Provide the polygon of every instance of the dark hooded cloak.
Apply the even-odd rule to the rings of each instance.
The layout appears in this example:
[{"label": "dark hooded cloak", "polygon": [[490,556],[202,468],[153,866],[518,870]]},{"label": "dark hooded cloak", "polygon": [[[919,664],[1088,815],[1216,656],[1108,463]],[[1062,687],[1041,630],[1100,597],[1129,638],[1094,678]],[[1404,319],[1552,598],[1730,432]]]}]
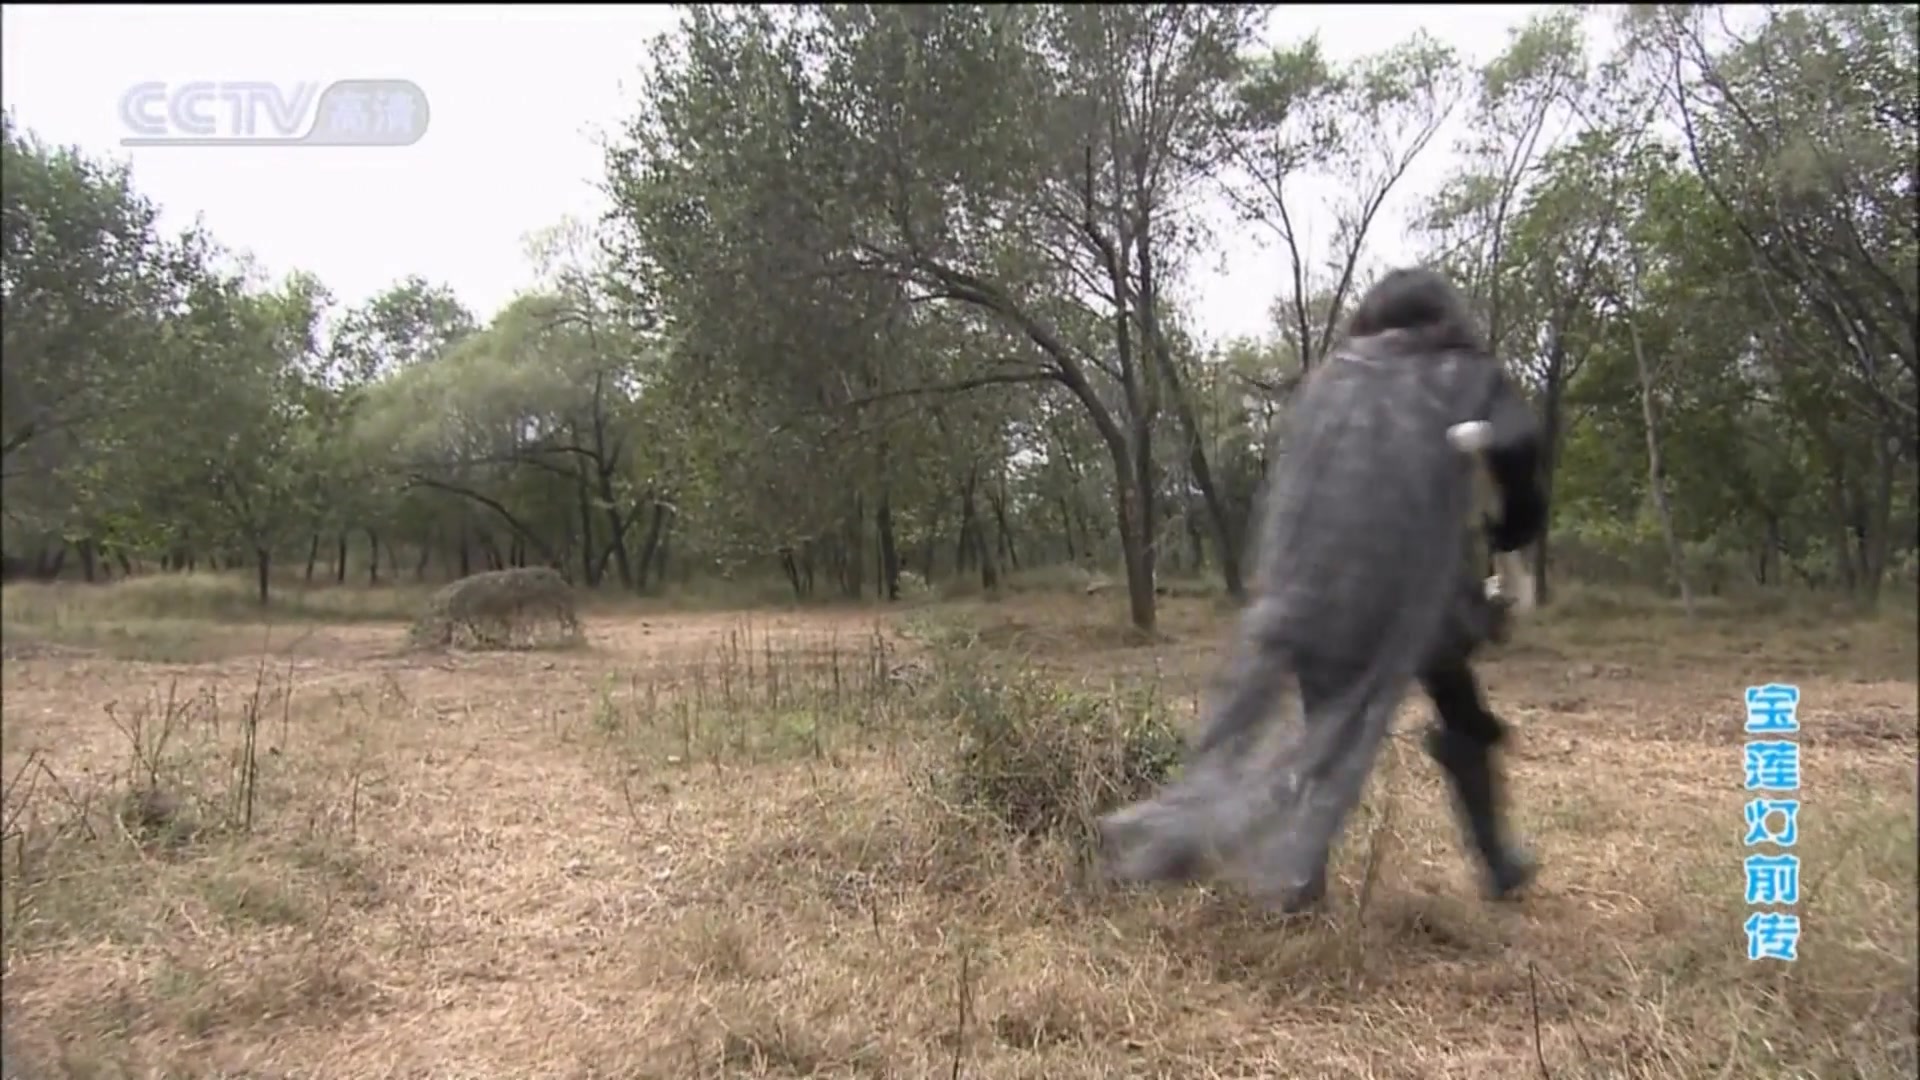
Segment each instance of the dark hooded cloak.
[{"label": "dark hooded cloak", "polygon": [[[1477,617],[1461,607],[1466,552],[1464,523],[1473,500],[1474,462],[1446,440],[1450,426],[1473,419],[1492,422],[1495,442],[1532,436],[1532,415],[1495,360],[1471,342],[1394,328],[1349,340],[1317,368],[1297,393],[1285,419],[1286,447],[1269,479],[1260,516],[1254,598],[1240,619],[1235,646],[1196,730],[1182,776],[1154,798],[1108,815],[1101,825],[1115,876],[1131,881],[1187,877],[1208,861],[1263,897],[1283,897],[1313,888],[1323,874],[1329,850],[1361,794],[1401,698],[1433,650],[1450,648],[1451,620]],[[1266,721],[1277,711],[1291,714],[1276,733]],[[1279,736],[1270,749],[1260,745],[1266,733]],[[1295,709],[1281,708],[1290,690]]]}]

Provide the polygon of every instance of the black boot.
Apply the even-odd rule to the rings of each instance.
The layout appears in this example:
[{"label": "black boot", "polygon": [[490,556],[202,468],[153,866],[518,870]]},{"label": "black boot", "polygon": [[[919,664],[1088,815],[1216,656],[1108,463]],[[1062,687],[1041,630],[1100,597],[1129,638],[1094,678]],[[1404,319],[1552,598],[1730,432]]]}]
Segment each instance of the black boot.
[{"label": "black boot", "polygon": [[1447,773],[1452,784],[1455,806],[1467,838],[1483,863],[1487,893],[1495,899],[1507,899],[1530,883],[1538,872],[1535,860],[1506,836],[1498,773],[1492,758],[1492,747],[1459,735],[1439,725],[1428,730],[1425,748]]}]

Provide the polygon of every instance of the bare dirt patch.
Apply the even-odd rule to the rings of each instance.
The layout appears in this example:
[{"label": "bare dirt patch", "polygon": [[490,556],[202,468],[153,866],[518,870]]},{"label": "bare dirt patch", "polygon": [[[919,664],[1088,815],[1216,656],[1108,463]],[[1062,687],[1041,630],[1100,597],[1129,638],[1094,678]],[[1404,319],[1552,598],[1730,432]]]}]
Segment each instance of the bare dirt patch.
[{"label": "bare dirt patch", "polygon": [[[937,623],[1010,667],[1047,670],[1068,684],[1149,683],[1173,711],[1189,708],[1225,627],[1209,604],[1174,603],[1161,639],[1141,643],[1075,628],[1112,617],[1101,599],[1042,599],[882,618],[871,612],[589,616],[585,651],[407,658],[400,623],[317,624],[267,656],[140,664],[69,651],[5,659],[5,1011],[9,1046],[49,1075],[363,1077],[947,1076],[1001,1077],[1240,1076],[1519,1077],[1613,1076],[1910,1076],[1914,1061],[1916,684],[1886,670],[1912,644],[1874,628],[1832,630],[1850,646],[1809,656],[1779,630],[1694,632],[1667,648],[1615,629],[1545,623],[1488,666],[1492,699],[1521,729],[1513,761],[1520,822],[1548,866],[1536,895],[1509,909],[1475,899],[1437,776],[1409,738],[1396,740],[1342,851],[1331,916],[1307,923],[1273,921],[1203,890],[1118,894],[1086,880],[1066,839],[1013,840],[941,795],[953,723],[903,669],[938,664]],[[1746,684],[1790,677],[1802,686],[1807,747],[1802,961],[1789,967],[1745,961],[1738,694]],[[197,822],[192,835],[165,840],[117,827],[113,798],[145,774],[168,788]]]}]

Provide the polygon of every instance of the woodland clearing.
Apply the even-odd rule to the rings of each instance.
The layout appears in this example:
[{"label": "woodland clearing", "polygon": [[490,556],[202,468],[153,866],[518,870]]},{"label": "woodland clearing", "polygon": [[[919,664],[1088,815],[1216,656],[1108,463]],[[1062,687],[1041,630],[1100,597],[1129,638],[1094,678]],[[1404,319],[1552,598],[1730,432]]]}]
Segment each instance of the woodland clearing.
[{"label": "woodland clearing", "polygon": [[[1512,758],[1518,821],[1548,866],[1532,897],[1510,909],[1477,901],[1436,772],[1406,737],[1396,739],[1342,848],[1329,915],[1302,923],[1268,919],[1206,889],[1121,893],[1089,881],[1070,831],[1020,838],[945,794],[963,721],[952,703],[993,699],[1019,723],[1046,721],[1047,701],[1095,715],[1154,712],[1184,724],[1225,630],[1223,608],[1204,599],[1172,599],[1154,640],[1130,640],[1114,598],[1039,594],[898,608],[708,612],[590,609],[582,649],[484,654],[409,652],[377,589],[320,590],[303,618],[268,627],[192,615],[193,604],[128,599],[160,582],[8,587],[4,709],[6,1022],[11,1045],[48,1075],[318,1077],[1048,1076],[1910,1076],[1915,1062],[1915,691],[1911,618],[1704,609],[1691,621],[1648,603],[1573,592],[1485,665],[1491,699],[1519,730]],[[1742,925],[1741,689],[1767,680],[1799,684],[1806,751],[1801,959],[1793,965],[1746,961]],[[165,789],[167,821],[124,812],[130,790]]]}]

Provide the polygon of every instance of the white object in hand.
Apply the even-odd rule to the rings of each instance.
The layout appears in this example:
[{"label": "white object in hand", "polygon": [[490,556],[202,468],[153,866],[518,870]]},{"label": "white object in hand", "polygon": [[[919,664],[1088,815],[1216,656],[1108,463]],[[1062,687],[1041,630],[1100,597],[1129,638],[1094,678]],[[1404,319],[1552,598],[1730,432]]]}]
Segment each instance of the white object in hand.
[{"label": "white object in hand", "polygon": [[1449,442],[1456,450],[1469,453],[1478,452],[1486,449],[1491,445],[1493,433],[1491,424],[1486,421],[1468,421],[1456,424],[1449,428],[1447,435]]},{"label": "white object in hand", "polygon": [[1514,610],[1525,613],[1532,611],[1536,604],[1536,593],[1533,575],[1525,564],[1523,555],[1517,551],[1495,553],[1494,561],[1497,572],[1492,581],[1496,583],[1499,598],[1511,601]]},{"label": "white object in hand", "polygon": [[[1515,610],[1522,612],[1532,611],[1536,602],[1534,582],[1520,552],[1497,552],[1493,559],[1497,573],[1486,581],[1485,590],[1488,598],[1510,600]],[[1493,440],[1493,427],[1488,421],[1467,421],[1450,426],[1447,433],[1448,442],[1459,452],[1478,454],[1490,447]],[[1485,458],[1478,459],[1482,472],[1487,473]],[[1494,485],[1489,473],[1484,477],[1490,490]]]}]

